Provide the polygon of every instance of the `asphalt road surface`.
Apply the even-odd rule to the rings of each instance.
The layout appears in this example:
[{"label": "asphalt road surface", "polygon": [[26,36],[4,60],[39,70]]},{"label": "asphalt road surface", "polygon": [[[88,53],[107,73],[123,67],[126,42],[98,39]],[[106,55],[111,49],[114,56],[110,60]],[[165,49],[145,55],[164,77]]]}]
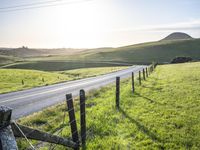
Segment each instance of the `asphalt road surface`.
[{"label": "asphalt road surface", "polygon": [[132,72],[136,73],[146,67],[147,66],[132,66],[132,67],[119,71],[99,76],[78,80],[61,83],[47,86],[34,88],[26,90],[15,92],[4,94],[0,94],[0,105],[8,106],[9,107],[13,109],[12,118],[13,119],[17,119],[19,118],[41,110],[45,108],[56,104],[65,100],[65,95],[69,93],[73,93],[73,97],[78,96],[79,92],[80,89],[84,89],[86,92],[93,89],[97,89],[101,87],[115,82],[116,78],[116,76],[120,76],[121,78],[125,78],[130,77]]}]

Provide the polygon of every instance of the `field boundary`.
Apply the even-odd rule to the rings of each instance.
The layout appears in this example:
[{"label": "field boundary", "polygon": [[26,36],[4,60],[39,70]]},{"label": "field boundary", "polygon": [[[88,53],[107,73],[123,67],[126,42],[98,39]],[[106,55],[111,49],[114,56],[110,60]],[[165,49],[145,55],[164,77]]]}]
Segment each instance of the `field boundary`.
[{"label": "field boundary", "polygon": [[[31,149],[35,149],[34,147],[29,140],[29,139],[34,140],[41,141],[54,144],[61,145],[77,150],[81,147],[85,147],[86,145],[87,135],[89,132],[86,127],[86,106],[85,101],[86,101],[84,89],[81,89],[79,94],[80,98],[79,97],[80,103],[79,101],[80,111],[80,136],[79,133],[76,117],[75,114],[74,101],[72,97],[73,97],[71,93],[67,94],[66,95],[66,111],[64,112],[68,112],[69,119],[69,123],[66,124],[65,121],[66,114],[64,113],[62,126],[58,131],[58,132],[62,132],[63,128],[69,125],[71,130],[71,137],[63,137],[31,128],[26,126],[21,125],[12,120],[11,121],[12,109],[1,105],[0,110],[0,149],[4,150],[9,149],[18,149],[15,138],[18,137],[23,138],[28,142]],[[153,63],[153,64],[147,67],[142,69],[142,71],[139,71],[139,75],[138,80],[140,86],[142,83],[142,79],[144,82],[155,69],[157,65],[157,64]],[[116,110],[119,111],[120,109],[120,77],[116,77],[116,93],[115,91],[116,97],[115,95],[116,102],[115,107],[116,105]],[[131,76],[132,78],[131,86],[133,94],[134,94],[135,90],[135,74],[132,72]]]}]

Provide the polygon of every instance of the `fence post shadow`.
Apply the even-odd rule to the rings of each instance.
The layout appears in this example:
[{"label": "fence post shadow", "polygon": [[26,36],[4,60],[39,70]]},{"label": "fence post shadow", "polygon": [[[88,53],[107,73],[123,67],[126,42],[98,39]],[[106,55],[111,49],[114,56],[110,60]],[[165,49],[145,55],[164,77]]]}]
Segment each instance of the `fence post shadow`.
[{"label": "fence post shadow", "polygon": [[119,112],[121,112],[124,116],[125,118],[129,119],[130,122],[136,125],[139,130],[145,134],[151,139],[154,141],[158,142],[163,143],[160,138],[158,138],[156,134],[151,131],[145,126],[143,125],[135,119],[130,116],[120,107]]},{"label": "fence post shadow", "polygon": [[151,103],[153,103],[161,105],[166,105],[164,104],[163,104],[154,100],[140,94],[136,92],[135,91],[135,95],[144,99],[150,102]]}]

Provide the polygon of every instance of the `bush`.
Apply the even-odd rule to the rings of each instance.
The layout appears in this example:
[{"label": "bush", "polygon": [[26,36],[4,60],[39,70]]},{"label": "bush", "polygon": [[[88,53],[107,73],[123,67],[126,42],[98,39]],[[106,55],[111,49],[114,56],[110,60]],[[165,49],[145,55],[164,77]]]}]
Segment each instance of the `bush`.
[{"label": "bush", "polygon": [[174,58],[171,62],[172,64],[177,63],[183,63],[192,61],[192,58],[190,57],[178,57]]}]

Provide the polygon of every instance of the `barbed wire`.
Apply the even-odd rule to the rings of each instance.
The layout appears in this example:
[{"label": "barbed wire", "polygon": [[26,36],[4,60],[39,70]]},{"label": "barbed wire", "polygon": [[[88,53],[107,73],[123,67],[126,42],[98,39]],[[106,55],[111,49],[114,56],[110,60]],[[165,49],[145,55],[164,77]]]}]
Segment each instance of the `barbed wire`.
[{"label": "barbed wire", "polygon": [[13,121],[13,122],[20,132],[24,137],[29,145],[30,145],[33,150],[37,150],[36,149],[28,139],[21,129],[15,121]]}]

